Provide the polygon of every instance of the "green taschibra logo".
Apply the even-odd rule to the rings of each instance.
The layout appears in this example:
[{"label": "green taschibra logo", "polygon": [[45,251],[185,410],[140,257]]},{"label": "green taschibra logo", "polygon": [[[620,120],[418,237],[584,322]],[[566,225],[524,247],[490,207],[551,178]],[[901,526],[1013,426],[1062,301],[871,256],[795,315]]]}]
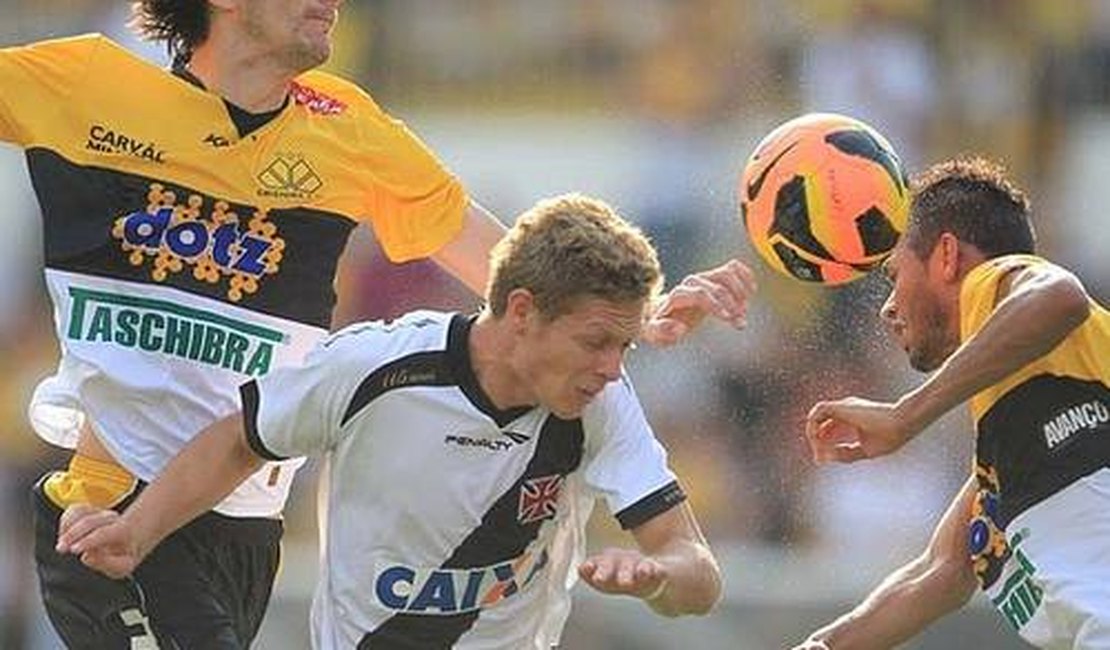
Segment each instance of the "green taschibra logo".
[{"label": "green taschibra logo", "polygon": [[269,371],[273,358],[274,345],[284,343],[286,338],[282,332],[214,313],[187,307],[173,302],[70,287],[69,293],[73,300],[67,335],[69,340],[109,343],[177,357],[253,376],[261,376]]},{"label": "green taschibra logo", "polygon": [[1009,576],[999,595],[993,598],[992,602],[1014,629],[1019,631],[1031,619],[1039,607],[1043,598],[1043,592],[1034,578],[1037,569],[1019,547],[1027,536],[1027,532],[1023,530],[1016,533],[1009,543],[1018,568]]}]

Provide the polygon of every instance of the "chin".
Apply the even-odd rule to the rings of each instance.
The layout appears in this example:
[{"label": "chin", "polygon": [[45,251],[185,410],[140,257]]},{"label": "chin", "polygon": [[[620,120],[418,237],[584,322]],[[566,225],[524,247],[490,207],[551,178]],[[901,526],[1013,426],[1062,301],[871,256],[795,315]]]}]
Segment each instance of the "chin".
[{"label": "chin", "polygon": [[549,406],[548,409],[555,415],[561,419],[566,420],[571,420],[580,418],[590,401],[582,402],[575,400],[566,400],[559,404]]},{"label": "chin", "polygon": [[909,363],[912,368],[920,372],[926,373],[934,371],[942,365],[944,358],[937,355],[929,355],[923,352],[910,350],[909,355]]},{"label": "chin", "polygon": [[306,52],[306,57],[305,55],[307,69],[313,69],[323,65],[329,60],[332,51],[330,44],[322,47],[315,47]]},{"label": "chin", "polygon": [[302,71],[312,70],[327,62],[332,52],[332,46],[329,39],[305,39],[296,47],[291,49],[288,54],[291,65]]},{"label": "chin", "polygon": [[574,420],[580,418],[583,412],[582,408],[575,409],[569,408],[551,408],[549,409],[557,418],[564,420]]}]

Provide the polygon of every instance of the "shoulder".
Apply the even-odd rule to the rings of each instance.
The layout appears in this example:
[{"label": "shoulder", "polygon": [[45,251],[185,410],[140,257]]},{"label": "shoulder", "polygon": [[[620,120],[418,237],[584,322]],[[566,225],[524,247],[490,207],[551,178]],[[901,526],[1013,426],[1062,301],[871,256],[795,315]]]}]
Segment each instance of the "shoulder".
[{"label": "shoulder", "polygon": [[350,362],[364,367],[368,365],[377,366],[406,355],[423,352],[445,351],[448,334],[454,314],[427,310],[411,312],[393,320],[381,320],[360,322],[349,325],[330,335],[321,342],[318,348],[319,353],[338,360],[342,363]]},{"label": "shoulder", "polygon": [[102,34],[96,33],[89,33],[78,35],[44,40],[4,49],[11,52],[19,51],[32,56],[37,55],[51,60],[64,59],[86,59],[95,56],[105,56],[117,59],[137,59],[137,57],[121,46]]},{"label": "shoulder", "polygon": [[1025,254],[1013,254],[988,259],[969,271],[963,282],[962,291],[963,296],[969,298],[977,295],[988,294],[993,299],[1000,289],[1005,293],[1016,273],[1032,269],[1039,269],[1049,271],[1061,269],[1047,260],[1038,256]]},{"label": "shoulder", "polygon": [[300,75],[294,80],[291,93],[293,101],[311,113],[323,115],[344,116],[384,116],[383,112],[370,95],[356,84],[333,74],[315,70]]}]

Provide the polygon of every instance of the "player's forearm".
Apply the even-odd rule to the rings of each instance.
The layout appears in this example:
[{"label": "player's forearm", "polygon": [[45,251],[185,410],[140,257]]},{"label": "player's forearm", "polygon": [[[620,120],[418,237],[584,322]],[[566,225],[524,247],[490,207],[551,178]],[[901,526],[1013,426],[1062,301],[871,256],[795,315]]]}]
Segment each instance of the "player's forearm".
[{"label": "player's forearm", "polygon": [[874,650],[893,647],[915,636],[940,617],[961,607],[973,593],[974,585],[965,574],[955,573],[956,569],[938,564],[931,564],[924,558],[920,558],[887,577],[859,606],[811,635],[812,639],[824,641],[830,650]]},{"label": "player's forearm", "polygon": [[1090,309],[1087,295],[1075,278],[1061,271],[1023,284],[1001,302],[980,331],[968,339],[942,366],[931,378],[899,401],[899,408],[904,409],[916,433],[954,407],[1048,353],[1058,345],[1088,317]]},{"label": "player's forearm", "polygon": [[703,615],[709,612],[719,600],[721,592],[721,577],[719,567],[716,560],[708,546],[702,543],[686,543],[670,552],[653,557],[666,567],[668,577],[664,588],[654,597],[646,599],[647,604],[657,613],[672,617],[691,614]]},{"label": "player's forearm", "polygon": [[262,462],[247,445],[243,432],[241,415],[237,414],[216,423],[201,433],[182,450],[124,513],[123,519],[133,530],[141,555],[145,555],[164,538],[199,515],[211,509],[260,466]]},{"label": "player's forearm", "polygon": [[505,227],[489,212],[475,202],[471,201],[465,211],[462,229],[456,237],[433,256],[434,261],[479,296],[484,296],[489,273],[489,253],[506,232]]}]

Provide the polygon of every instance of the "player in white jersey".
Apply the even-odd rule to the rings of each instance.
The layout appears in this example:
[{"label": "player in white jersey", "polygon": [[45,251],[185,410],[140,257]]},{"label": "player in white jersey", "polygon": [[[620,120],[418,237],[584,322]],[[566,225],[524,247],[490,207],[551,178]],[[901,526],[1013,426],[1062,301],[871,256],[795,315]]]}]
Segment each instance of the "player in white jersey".
[{"label": "player in white jersey", "polygon": [[[328,496],[321,579],[312,608],[313,643],[319,649],[549,648],[557,644],[570,607],[569,589],[577,575],[600,591],[641,597],[660,614],[707,613],[721,593],[718,567],[622,369],[623,356],[640,333],[649,301],[662,280],[655,252],[647,240],[603,203],[577,194],[542,202],[523,215],[494,251],[487,307],[474,317],[419,311],[392,323],[371,322],[350,326],[327,339],[301,368],[279,369],[242,387],[243,414],[223,420],[194,440],[123,514],[76,505],[64,517],[59,549],[112,576],[127,576],[163,537],[209,507],[262,462],[303,455],[326,455]],[[609,549],[584,560],[586,521],[599,498],[634,537],[636,549]]]},{"label": "player in white jersey", "polygon": [[976,429],[975,464],[967,483],[953,501],[923,554],[888,577],[857,608],[819,630],[795,650],[889,649],[967,601],[978,585],[1010,626],[1032,645],[1051,650],[1110,650],[1110,312],[1090,297],[1075,275],[1033,254],[1034,242],[1027,200],[998,167],[979,158],[939,163],[914,183],[910,226],[886,266],[894,286],[881,314],[916,369],[936,374],[892,404],[853,398],[817,404],[810,413],[807,432],[817,460],[852,462],[893,452],[958,403],[968,400]]}]

